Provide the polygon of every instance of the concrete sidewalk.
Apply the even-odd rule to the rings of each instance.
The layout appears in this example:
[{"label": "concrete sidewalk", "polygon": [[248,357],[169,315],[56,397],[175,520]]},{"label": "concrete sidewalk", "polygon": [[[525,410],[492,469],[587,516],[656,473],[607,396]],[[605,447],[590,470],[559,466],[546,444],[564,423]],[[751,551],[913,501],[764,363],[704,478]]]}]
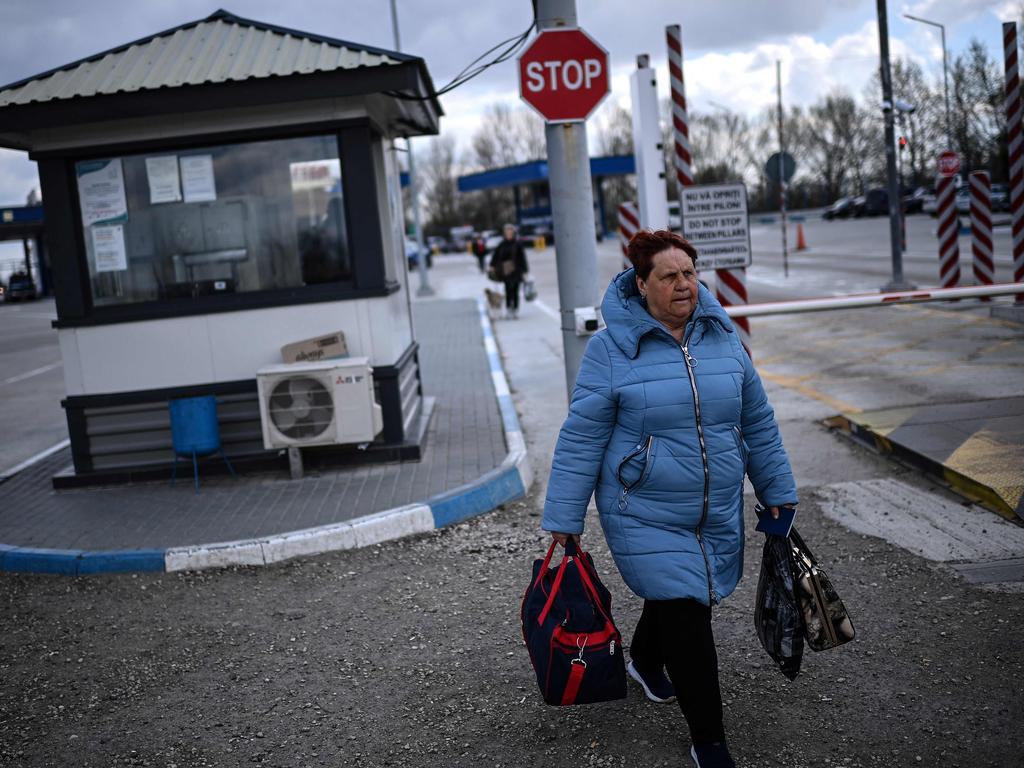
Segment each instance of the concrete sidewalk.
[{"label": "concrete sidewalk", "polygon": [[496,381],[504,381],[487,322],[475,300],[416,302],[414,307],[424,394],[437,399],[422,461],[367,465],[309,474],[294,482],[286,474],[268,473],[233,478],[213,475],[203,479],[201,493],[194,493],[188,478],[171,488],[166,481],[55,491],[50,478],[70,462],[67,448],[3,483],[3,511],[0,515],[0,570],[75,573],[116,570],[170,570],[232,564],[260,564],[288,557],[362,545],[443,525],[486,511],[525,492],[520,470],[522,442],[510,401],[503,409]]}]

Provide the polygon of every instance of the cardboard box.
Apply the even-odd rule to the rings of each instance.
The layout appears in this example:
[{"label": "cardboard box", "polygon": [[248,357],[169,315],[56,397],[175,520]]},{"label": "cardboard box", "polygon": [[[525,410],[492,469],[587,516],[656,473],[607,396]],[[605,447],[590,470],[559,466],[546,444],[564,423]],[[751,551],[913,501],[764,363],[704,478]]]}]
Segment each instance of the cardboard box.
[{"label": "cardboard box", "polygon": [[288,344],[281,348],[281,353],[285,363],[312,362],[348,356],[347,344],[343,332],[339,331],[327,335]]}]

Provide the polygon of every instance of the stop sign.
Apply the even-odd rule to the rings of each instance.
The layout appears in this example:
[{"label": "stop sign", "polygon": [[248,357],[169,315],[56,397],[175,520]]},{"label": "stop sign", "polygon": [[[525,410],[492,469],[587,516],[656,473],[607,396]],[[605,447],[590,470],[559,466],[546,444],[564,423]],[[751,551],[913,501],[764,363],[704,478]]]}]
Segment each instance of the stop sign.
[{"label": "stop sign", "polygon": [[952,151],[943,151],[938,158],[938,171],[941,176],[946,177],[951,177],[956,175],[960,170],[960,160],[957,154]]},{"label": "stop sign", "polygon": [[608,53],[586,33],[579,29],[543,30],[518,59],[521,98],[536,110],[548,123],[584,121],[609,92]]}]

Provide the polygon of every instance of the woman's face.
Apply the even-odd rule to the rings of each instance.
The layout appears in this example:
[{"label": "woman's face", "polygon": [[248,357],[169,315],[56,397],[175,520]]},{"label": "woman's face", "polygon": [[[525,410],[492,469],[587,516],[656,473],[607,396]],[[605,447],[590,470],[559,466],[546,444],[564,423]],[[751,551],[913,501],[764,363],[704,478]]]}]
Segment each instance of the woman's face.
[{"label": "woman's face", "polygon": [[651,315],[670,328],[683,327],[696,307],[698,292],[697,274],[692,259],[684,251],[673,247],[655,255],[653,259],[653,268],[645,281],[637,276],[637,284],[641,294],[646,296],[648,308]]}]

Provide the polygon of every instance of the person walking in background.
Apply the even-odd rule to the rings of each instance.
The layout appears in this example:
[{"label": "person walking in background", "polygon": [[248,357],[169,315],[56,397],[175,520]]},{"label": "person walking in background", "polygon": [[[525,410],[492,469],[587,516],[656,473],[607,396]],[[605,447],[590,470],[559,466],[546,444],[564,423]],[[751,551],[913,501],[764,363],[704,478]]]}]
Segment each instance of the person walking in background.
[{"label": "person walking in background", "polygon": [[487,252],[486,242],[482,235],[477,234],[472,243],[472,251],[478,262],[479,269],[481,273],[485,272],[485,259]]},{"label": "person walking in background", "polygon": [[725,740],[717,655],[711,625],[712,608],[734,591],[742,571],[744,473],[749,476],[759,501],[777,518],[781,507],[797,503],[795,482],[774,415],[761,382],[724,309],[696,276],[697,250],[680,235],[665,231],[638,231],[626,250],[632,266],[612,280],[601,307],[607,328],[591,337],[580,367],[569,410],[555,448],[541,527],[561,543],[582,533],[589,499],[595,491],[600,520],[615,563],[628,587],[645,600],[642,614],[632,639],[628,672],[654,702],[678,700],[691,732],[691,758],[699,768],[735,768]]},{"label": "person walking in background", "polygon": [[512,319],[517,318],[519,305],[519,292],[524,275],[529,271],[524,248],[518,241],[516,227],[510,223],[503,225],[503,239],[495,248],[490,261],[490,267],[497,280],[503,282],[505,287],[506,315]]}]

